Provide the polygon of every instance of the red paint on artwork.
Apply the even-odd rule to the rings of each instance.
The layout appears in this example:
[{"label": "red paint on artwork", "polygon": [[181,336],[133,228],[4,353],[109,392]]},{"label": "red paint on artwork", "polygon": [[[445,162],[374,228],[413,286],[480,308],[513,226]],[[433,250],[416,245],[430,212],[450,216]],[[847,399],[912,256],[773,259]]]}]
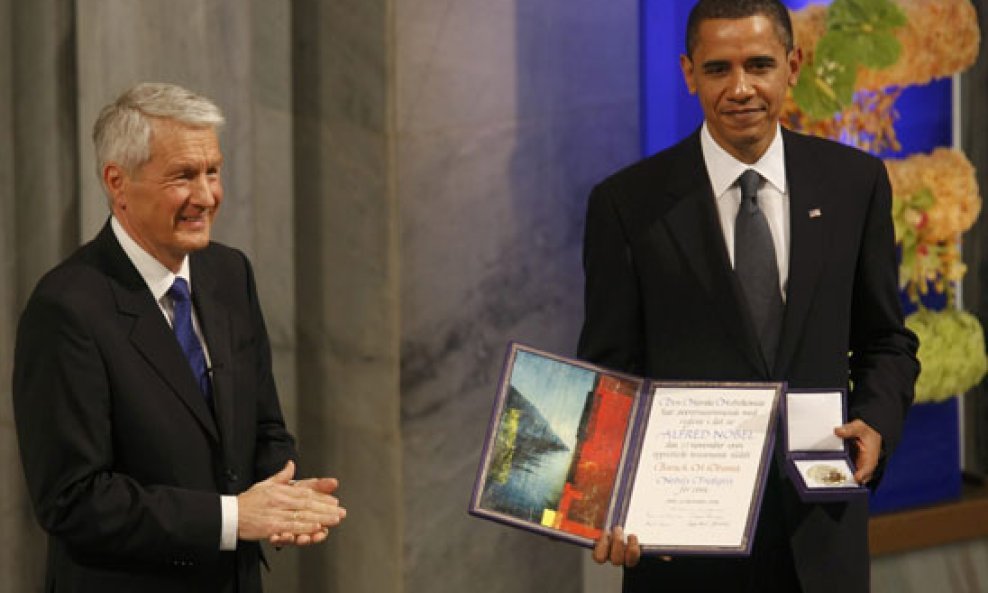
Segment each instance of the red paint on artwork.
[{"label": "red paint on artwork", "polygon": [[578,451],[567,482],[564,487],[556,517],[557,527],[566,532],[594,539],[600,536],[606,516],[618,469],[636,386],[632,383],[614,377],[600,376],[592,396],[591,407],[579,439]]}]

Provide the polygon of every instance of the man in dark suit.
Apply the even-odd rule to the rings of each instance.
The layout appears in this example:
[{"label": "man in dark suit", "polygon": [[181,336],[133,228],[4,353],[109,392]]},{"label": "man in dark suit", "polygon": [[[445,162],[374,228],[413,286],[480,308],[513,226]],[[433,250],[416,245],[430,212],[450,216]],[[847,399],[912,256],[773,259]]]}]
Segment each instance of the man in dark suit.
[{"label": "man in dark suit", "polygon": [[[876,483],[884,457],[896,446],[918,371],[915,336],[904,327],[898,298],[889,181],[881,161],[849,147],[781,130],[777,119],[788,88],[796,83],[801,62],[786,8],[776,0],[701,0],[691,12],[682,69],[690,92],[697,94],[706,119],[702,128],[675,146],[613,175],[594,189],[589,202],[585,236],[586,308],[578,355],[602,365],[665,380],[786,380],[792,388],[846,388],[850,384],[849,423],[834,430],[853,444],[859,483]],[[641,559],[636,539],[617,530],[599,539],[594,559],[626,565],[624,591],[868,591],[867,501],[804,505],[784,473],[773,463],[750,559]],[[738,184],[749,178],[748,190]]]},{"label": "man in dark suit", "polygon": [[250,264],[242,253],[209,241],[211,224],[222,201],[222,158],[216,133],[224,117],[212,102],[174,85],[144,83],[131,88],[102,111],[94,130],[98,166],[113,216],[96,238],[42,278],[29,300],[19,325],[15,355],[14,402],[18,437],[27,484],[38,520],[50,536],[45,591],[56,592],[260,592],[260,540],[301,545],[321,542],[346,514],[332,494],[338,483],[329,478],[294,481],[295,443],[285,428],[272,376],[270,350]]}]

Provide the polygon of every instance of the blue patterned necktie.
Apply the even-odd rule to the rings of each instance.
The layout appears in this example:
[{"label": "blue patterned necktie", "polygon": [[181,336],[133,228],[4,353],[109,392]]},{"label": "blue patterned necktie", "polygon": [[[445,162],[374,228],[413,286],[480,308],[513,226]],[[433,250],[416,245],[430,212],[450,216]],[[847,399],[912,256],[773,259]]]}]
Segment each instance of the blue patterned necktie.
[{"label": "blue patterned necktie", "polygon": [[167,293],[172,298],[174,313],[174,332],[193,372],[204,398],[211,404],[212,398],[211,387],[207,369],[205,355],[201,344],[193,329],[192,318],[192,305],[189,287],[185,279],[177,277]]},{"label": "blue patterned necktie", "polygon": [[735,271],[744,293],[764,357],[770,369],[773,367],[780,337],[784,305],[782,301],[777,260],[771,233],[766,218],[757,201],[757,191],[762,177],[754,170],[749,168],[739,177],[738,184],[741,190],[742,197],[735,228]]}]

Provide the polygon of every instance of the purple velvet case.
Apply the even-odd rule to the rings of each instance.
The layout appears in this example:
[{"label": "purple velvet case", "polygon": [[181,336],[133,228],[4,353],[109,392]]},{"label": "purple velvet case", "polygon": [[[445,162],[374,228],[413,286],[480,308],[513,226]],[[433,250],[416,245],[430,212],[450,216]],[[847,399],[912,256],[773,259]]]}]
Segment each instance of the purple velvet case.
[{"label": "purple velvet case", "polygon": [[[785,469],[803,502],[839,502],[848,500],[858,496],[867,496],[868,488],[855,483],[853,477],[855,468],[846,440],[840,450],[794,450],[790,447],[795,435],[790,434],[789,414],[791,406],[795,405],[792,399],[807,395],[825,396],[832,393],[836,401],[832,405],[840,407],[840,419],[843,424],[847,420],[847,393],[845,389],[799,389],[787,391],[780,404],[782,421],[781,431],[786,460]],[[850,468],[851,476],[844,475],[838,485],[836,470],[843,474],[843,462]],[[817,475],[805,471],[807,465],[821,469]],[[820,426],[821,430],[833,430],[833,426]],[[804,466],[804,471],[800,471],[799,465]],[[848,485],[848,479],[854,485]]]}]

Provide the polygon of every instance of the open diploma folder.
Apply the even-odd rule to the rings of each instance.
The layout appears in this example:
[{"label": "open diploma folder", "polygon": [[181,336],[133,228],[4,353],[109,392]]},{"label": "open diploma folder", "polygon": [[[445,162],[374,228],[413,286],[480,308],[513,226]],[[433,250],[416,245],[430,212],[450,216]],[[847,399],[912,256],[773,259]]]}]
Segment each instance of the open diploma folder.
[{"label": "open diploma folder", "polygon": [[772,454],[778,405],[784,387],[782,383],[691,383],[650,381],[515,344],[510,344],[470,504],[470,514],[590,547],[611,525],[623,525],[625,532],[637,534],[644,554],[749,555]]},{"label": "open diploma folder", "polygon": [[590,547],[603,531],[617,525],[638,536],[644,554],[679,555],[749,555],[772,452],[777,411],[783,383],[657,382],[629,376],[513,343],[509,347],[469,509],[474,515]]}]

